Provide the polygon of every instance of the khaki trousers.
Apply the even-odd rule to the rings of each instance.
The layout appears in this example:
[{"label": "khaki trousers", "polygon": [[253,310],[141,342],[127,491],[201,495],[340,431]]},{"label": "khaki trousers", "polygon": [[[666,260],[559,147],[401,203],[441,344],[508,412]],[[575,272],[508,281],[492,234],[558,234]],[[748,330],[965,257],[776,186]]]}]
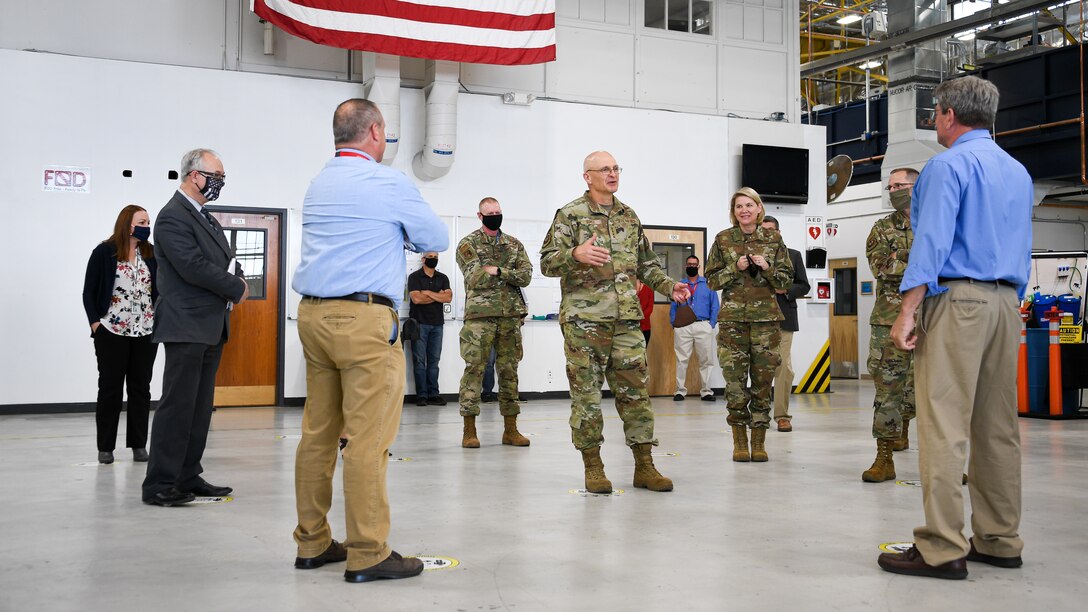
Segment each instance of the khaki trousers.
[{"label": "khaki trousers", "polygon": [[674,350],[676,358],[676,394],[687,395],[686,383],[685,385],[688,364],[693,348],[697,356],[699,364],[701,387],[700,396],[713,396],[713,391],[709,384],[711,376],[716,366],[714,362],[715,342],[715,330],[709,321],[701,320],[684,327],[674,329]]},{"label": "khaki trousers", "polygon": [[386,306],[352,301],[304,298],[299,307],[298,329],[307,365],[307,395],[302,424],[302,437],[296,452],[295,479],[298,525],[294,533],[299,557],[317,557],[329,546],[332,536],[327,517],[332,498],[332,480],[337,460],[338,440],[342,431],[348,440],[343,452],[343,476],[348,570],[366,569],[384,560],[392,551],[386,541],[391,526],[386,486],[388,451],[399,429],[405,376],[405,361],[398,334],[398,314]]},{"label": "khaki trousers", "polygon": [[793,331],[781,330],[779,350],[781,362],[775,372],[774,387],[774,400],[773,419],[777,421],[781,418],[791,421],[793,416],[789,414],[789,400],[793,385],[794,373],[791,358]]},{"label": "khaki trousers", "polygon": [[975,548],[982,553],[1002,557],[1016,557],[1024,547],[1018,532],[1021,514],[1021,465],[1019,432],[1016,408],[1016,375],[1019,322],[1016,290],[993,283],[948,281],[948,292],[924,299],[919,320],[919,340],[914,358],[920,469],[926,525],[914,529],[915,544],[928,564],[938,565],[964,557],[969,551],[969,541],[963,536],[964,516],[962,477],[968,443],[971,447],[968,468],[972,511],[971,524]]}]

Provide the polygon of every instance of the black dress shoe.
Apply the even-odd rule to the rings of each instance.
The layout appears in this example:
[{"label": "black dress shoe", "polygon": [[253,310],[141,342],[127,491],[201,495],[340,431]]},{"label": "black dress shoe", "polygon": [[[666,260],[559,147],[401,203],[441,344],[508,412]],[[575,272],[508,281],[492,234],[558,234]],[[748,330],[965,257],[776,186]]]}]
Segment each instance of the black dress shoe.
[{"label": "black dress shoe", "polygon": [[977,551],[973,543],[973,537],[970,541],[971,547],[966,559],[968,561],[985,563],[993,566],[1012,569],[1021,567],[1023,564],[1022,556],[1008,557],[1000,557],[984,554]]},{"label": "black dress shoe", "polygon": [[148,452],[143,448],[133,448],[133,462],[147,462],[149,458]]},{"label": "black dress shoe", "polygon": [[195,497],[192,493],[180,491],[175,487],[170,488],[159,492],[150,497],[144,497],[143,501],[147,504],[166,507],[179,506],[193,501]]},{"label": "black dress shoe", "polygon": [[101,464],[112,464],[114,461],[114,457],[112,451],[100,451],[98,454],[98,462]]},{"label": "black dress shoe", "polygon": [[715,401],[715,397],[712,393],[711,395],[705,395],[701,397],[701,400],[705,402],[713,402]]},{"label": "black dress shoe", "polygon": [[489,403],[497,401],[497,395],[493,393],[482,393],[481,396],[481,402],[485,403]]},{"label": "black dress shoe", "polygon": [[347,556],[347,551],[344,545],[334,540],[333,539],[327,549],[316,557],[308,558],[296,557],[295,562],[295,568],[308,570],[319,568],[327,563],[342,562],[346,560]]},{"label": "black dress shoe", "polygon": [[684,401],[686,397],[682,394],[678,393],[674,395],[673,400],[673,401],[677,402]]},{"label": "black dress shoe", "polygon": [[423,396],[417,396],[416,399],[416,405],[419,406],[427,406],[428,404],[427,398]]},{"label": "black dress shoe", "polygon": [[965,579],[968,574],[965,558],[958,559],[936,566],[927,564],[915,545],[903,553],[881,553],[878,558],[878,565],[886,571],[899,574],[946,579]]},{"label": "black dress shoe", "polygon": [[405,558],[394,551],[385,560],[369,568],[358,570],[351,570],[345,571],[345,580],[349,582],[364,582],[377,579],[396,579],[417,576],[423,571],[424,565],[418,558]]},{"label": "black dress shoe", "polygon": [[442,406],[448,405],[447,404],[446,400],[441,397],[436,395],[431,397],[427,399],[427,404],[431,405]]},{"label": "black dress shoe", "polygon": [[229,495],[234,490],[230,487],[224,486],[216,486],[206,482],[207,481],[202,481],[201,483],[189,489],[188,492],[200,497],[223,497]]}]

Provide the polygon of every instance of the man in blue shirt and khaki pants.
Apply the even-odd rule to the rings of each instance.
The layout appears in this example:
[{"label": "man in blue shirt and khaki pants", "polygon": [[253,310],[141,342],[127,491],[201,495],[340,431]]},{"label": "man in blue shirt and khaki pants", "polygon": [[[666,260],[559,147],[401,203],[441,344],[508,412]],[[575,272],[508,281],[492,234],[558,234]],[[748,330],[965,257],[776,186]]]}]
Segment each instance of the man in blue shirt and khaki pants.
[{"label": "man in blue shirt and khaki pants", "polygon": [[[1021,514],[1021,470],[1016,401],[1016,375],[1019,332],[1018,300],[1023,298],[1030,270],[1032,181],[1024,167],[995,144],[988,131],[995,121],[999,94],[993,83],[971,76],[946,81],[935,88],[937,142],[949,148],[928,161],[914,187],[911,216],[915,237],[901,287],[904,302],[890,333],[898,349],[915,351],[915,390],[925,525],[914,530],[915,545],[905,553],[883,553],[877,563],[888,572],[953,580],[967,578],[967,560],[1005,568],[1020,568],[1023,543],[1018,532]],[[968,445],[973,538],[965,539],[962,475]]]},{"label": "man in blue shirt and khaki pants", "polygon": [[[350,582],[417,576],[424,567],[418,559],[404,558],[389,547],[390,514],[386,486],[387,454],[399,428],[405,379],[405,363],[399,335],[398,309],[405,290],[405,247],[420,251],[445,251],[448,247],[448,230],[404,174],[381,164],[386,144],[384,120],[375,103],[355,98],[339,104],[333,116],[335,155],[312,181],[303,202],[302,257],[291,286],[303,297],[298,310],[298,330],[306,362],[307,395],[295,467],[295,481],[298,524],[293,535],[298,547],[295,568],[312,570],[330,562],[348,561],[344,579]],[[343,451],[346,539],[343,545],[333,540],[327,517],[332,497],[332,481],[341,431],[347,440]]]}]

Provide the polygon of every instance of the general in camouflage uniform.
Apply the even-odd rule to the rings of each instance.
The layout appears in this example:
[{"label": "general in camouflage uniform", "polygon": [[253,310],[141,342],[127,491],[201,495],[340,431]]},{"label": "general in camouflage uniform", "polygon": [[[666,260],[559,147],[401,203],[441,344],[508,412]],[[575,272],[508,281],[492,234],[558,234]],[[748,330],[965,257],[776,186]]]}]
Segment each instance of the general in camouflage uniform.
[{"label": "general in camouflage uniform", "polygon": [[639,326],[642,314],[635,284],[636,278],[659,292],[686,298],[686,287],[667,276],[643,231],[637,214],[613,195],[618,188],[620,170],[611,154],[599,151],[586,157],[583,176],[589,189],[580,197],[558,210],[541,249],[541,268],[544,275],[561,278],[560,322],[564,338],[572,407],[570,422],[573,445],[582,452],[586,470],[586,488],[593,492],[611,492],[611,484],[605,476],[599,453],[603,438],[603,419],[600,406],[602,382],[607,378],[624,429],[627,444],[634,450],[636,464],[634,486],[666,491],[672,489],[672,482],[655,471],[650,455],[651,446],[658,444],[654,436],[654,416],[647,390],[646,344]]},{"label": "general in camouflage uniform", "polygon": [[876,297],[870,320],[870,350],[867,366],[875,387],[874,410],[872,434],[877,440],[877,457],[872,467],[863,473],[863,481],[876,482],[894,479],[895,475],[891,452],[907,448],[909,421],[915,417],[913,353],[896,348],[891,337],[891,328],[899,313],[902,301],[899,289],[906,269],[913,237],[910,220],[910,192],[918,174],[914,169],[894,169],[889,177],[889,198],[896,211],[875,223],[867,239],[866,252],[869,265],[876,279]]},{"label": "general in camouflage uniform", "polygon": [[484,226],[462,239],[456,248],[456,260],[464,278],[466,295],[463,327],[460,334],[460,352],[466,366],[460,384],[459,398],[465,425],[462,446],[466,448],[478,448],[480,444],[475,428],[475,418],[479,415],[480,391],[484,372],[492,347],[496,352],[496,367],[500,383],[499,400],[505,426],[502,443],[517,446],[528,446],[530,441],[517,431],[516,419],[520,411],[518,403],[518,365],[523,355],[521,327],[528,310],[521,289],[529,284],[532,276],[532,265],[521,241],[500,230],[502,219],[501,205],[493,198],[485,198],[480,202],[478,215]]},{"label": "general in camouflage uniform", "polygon": [[[734,226],[717,234],[708,255],[705,271],[708,287],[722,292],[719,316],[718,351],[726,386],[725,394],[734,441],[733,461],[768,461],[764,446],[765,434],[770,422],[771,393],[775,372],[779,364],[780,322],[783,318],[774,290],[786,290],[792,285],[793,267],[780,233],[760,226],[764,216],[762,201],[754,190],[742,188],[731,197],[730,215]],[[752,449],[749,455],[746,427],[752,430]]]}]

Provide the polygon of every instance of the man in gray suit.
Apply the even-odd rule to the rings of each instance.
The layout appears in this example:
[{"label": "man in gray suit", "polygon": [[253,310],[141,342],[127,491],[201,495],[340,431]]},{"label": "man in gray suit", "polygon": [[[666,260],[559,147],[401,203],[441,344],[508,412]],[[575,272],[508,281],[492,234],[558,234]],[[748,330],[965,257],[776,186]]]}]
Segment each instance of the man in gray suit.
[{"label": "man in gray suit", "polygon": [[220,225],[203,206],[216,199],[225,183],[224,167],[216,152],[199,148],[184,155],[181,165],[181,183],[177,192],[157,216],[154,233],[159,295],[155,305],[153,342],[165,344],[165,365],[162,396],[153,420],[148,468],[142,489],[144,503],[170,507],[190,502],[197,496],[225,496],[233,491],[230,487],[212,485],[202,478],[201,458],[206,444],[211,417],[215,380],[224,344],[228,338],[230,308],[248,298],[249,290]]}]

